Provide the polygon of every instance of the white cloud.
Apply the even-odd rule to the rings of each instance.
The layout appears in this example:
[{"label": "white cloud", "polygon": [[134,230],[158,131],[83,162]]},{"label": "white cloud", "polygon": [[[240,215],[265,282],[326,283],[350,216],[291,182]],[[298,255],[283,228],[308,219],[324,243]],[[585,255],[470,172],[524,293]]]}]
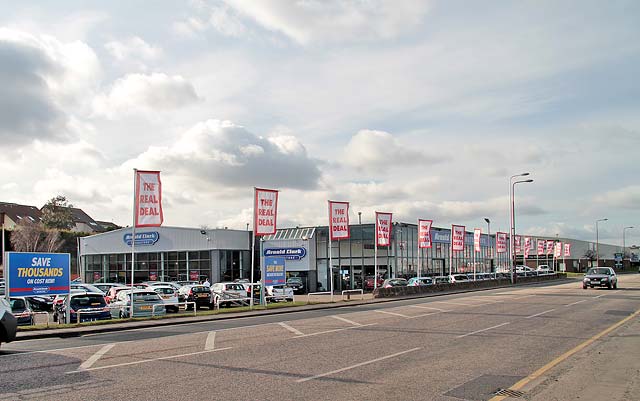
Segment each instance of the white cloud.
[{"label": "white cloud", "polygon": [[606,192],[600,195],[595,195],[595,201],[604,207],[609,208],[618,208],[630,210],[640,210],[640,185],[631,185],[626,187]]},{"label": "white cloud", "polygon": [[170,147],[151,147],[134,160],[127,162],[125,166],[142,166],[161,169],[167,174],[192,177],[210,185],[212,190],[223,191],[215,184],[221,184],[227,187],[239,187],[266,186],[276,188],[302,188],[309,189],[317,186],[320,174],[316,161],[308,156],[305,147],[292,136],[263,138],[256,136],[245,129],[228,121],[209,120],[197,124],[187,131]]},{"label": "white cloud", "polygon": [[111,55],[120,63],[133,63],[137,65],[141,68],[147,68],[143,62],[155,60],[162,56],[163,52],[161,47],[151,45],[138,36],[134,36],[121,41],[111,41],[105,44],[104,46]]},{"label": "white cloud", "polygon": [[225,5],[209,4],[202,2],[195,2],[196,16],[192,16],[180,21],[173,23],[173,31],[181,35],[188,36],[193,36],[212,28],[223,36],[232,37],[239,37],[248,34],[248,30],[236,11]]},{"label": "white cloud", "polygon": [[122,115],[141,114],[159,115],[163,112],[180,108],[194,103],[200,100],[193,85],[181,76],[177,75],[171,76],[159,73],[151,74],[129,74],[117,80],[106,94],[100,95],[94,99],[93,105],[95,114],[115,119]]},{"label": "white cloud", "polygon": [[242,0],[226,0],[227,4],[233,7],[239,12],[251,18],[266,29],[279,32],[301,44],[307,44],[311,42],[338,41],[358,41],[394,38],[414,28],[421,22],[428,10],[427,2],[420,0],[400,0],[391,2],[380,0],[361,1],[357,0],[311,0],[294,2],[279,0],[246,1]]},{"label": "white cloud", "polygon": [[412,165],[419,166],[430,165],[443,161],[445,157],[439,156],[431,155],[423,151],[418,151],[412,148],[408,145],[403,144],[391,134],[383,131],[369,130],[361,130],[351,138],[345,149],[345,162],[359,169],[380,172],[399,167]]}]

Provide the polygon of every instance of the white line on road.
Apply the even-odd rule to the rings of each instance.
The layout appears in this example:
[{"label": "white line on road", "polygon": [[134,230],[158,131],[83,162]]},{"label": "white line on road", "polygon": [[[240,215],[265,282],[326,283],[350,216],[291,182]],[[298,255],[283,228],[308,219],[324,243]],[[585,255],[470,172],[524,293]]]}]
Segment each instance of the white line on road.
[{"label": "white line on road", "polygon": [[314,336],[324,334],[343,331],[353,329],[375,325],[378,323],[370,323],[372,324],[368,324],[355,326],[343,328],[324,331],[307,334],[299,335],[292,338],[301,338]]},{"label": "white line on road", "polygon": [[183,354],[161,357],[130,362],[123,363],[92,368],[88,368],[88,369],[65,372],[65,374],[69,374],[80,373],[90,371],[99,370],[117,367],[135,365],[139,364],[152,362],[156,361],[172,359],[183,357],[203,354],[221,351],[230,349],[233,347],[226,347],[213,350],[201,351]]},{"label": "white line on road", "polygon": [[343,368],[317,375],[297,380],[296,382],[300,383],[328,376],[370,364],[395,357],[412,352],[422,349],[423,348],[419,347],[408,350],[385,356],[368,361],[359,363],[348,367]]},{"label": "white line on road", "polygon": [[535,296],[535,294],[532,294],[528,295],[512,298],[512,300],[518,300],[526,298]]},{"label": "white line on road", "polygon": [[387,311],[381,310],[375,310],[375,312],[387,314],[401,317],[405,318],[409,318],[409,316],[402,314],[394,312]]},{"label": "white line on road", "polygon": [[565,305],[567,307],[575,305],[581,303],[588,301],[586,300],[582,300],[575,302]]},{"label": "white line on road", "polygon": [[595,299],[603,297],[607,295],[608,294],[604,294],[594,297]]},{"label": "white line on road", "polygon": [[436,311],[437,312],[434,312],[423,314],[412,316],[411,316],[406,319],[411,319],[423,317],[428,316],[435,315],[443,313],[444,312],[440,312]]},{"label": "white line on road", "polygon": [[333,315],[329,317],[342,321],[355,326],[361,326],[361,324],[345,318],[341,316],[337,315]]},{"label": "white line on road", "polygon": [[532,315],[525,317],[525,319],[527,319],[543,315],[544,314],[554,311],[556,310],[554,309],[550,309],[552,310],[549,310]]},{"label": "white line on road", "polygon": [[113,343],[112,344],[108,344],[104,346],[84,362],[79,366],[78,370],[85,370],[89,368],[96,362],[105,354],[117,344]]},{"label": "white line on road", "polygon": [[506,325],[510,324],[510,322],[506,322],[501,324],[487,328],[479,330],[469,333],[463,335],[457,336],[457,338],[461,338],[472,335],[490,330],[496,328]]},{"label": "white line on road", "polygon": [[462,306],[474,306],[476,305],[465,303],[454,302],[446,301],[435,301],[432,303],[439,303],[455,305]]},{"label": "white line on road", "polygon": [[211,331],[207,336],[207,338],[205,344],[205,350],[207,351],[214,350],[215,346],[215,341],[216,331]]},{"label": "white line on road", "polygon": [[448,312],[449,310],[442,309],[438,308],[429,307],[420,305],[408,305],[409,307],[422,309],[426,309],[435,310],[441,312]]},{"label": "white line on road", "polygon": [[294,328],[283,322],[279,322],[278,324],[291,332],[299,336],[304,335],[302,332]]}]

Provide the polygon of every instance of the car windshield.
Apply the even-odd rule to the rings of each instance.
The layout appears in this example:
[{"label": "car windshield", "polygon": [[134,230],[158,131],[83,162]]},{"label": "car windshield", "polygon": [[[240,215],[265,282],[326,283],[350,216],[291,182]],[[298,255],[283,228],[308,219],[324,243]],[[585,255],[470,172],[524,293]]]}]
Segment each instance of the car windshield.
[{"label": "car windshield", "polygon": [[72,309],[79,309],[95,307],[106,307],[106,303],[103,296],[97,295],[77,295],[71,297],[70,305]]},{"label": "car windshield", "polygon": [[191,288],[191,289],[193,293],[205,293],[210,292],[210,289],[205,286],[195,286]]},{"label": "car windshield", "polygon": [[244,291],[245,289],[245,287],[241,284],[229,284],[226,286],[227,290],[240,291]]},{"label": "car windshield", "polygon": [[302,283],[302,279],[298,277],[292,277],[288,279],[288,282],[295,283],[293,282],[298,283]]},{"label": "car windshield", "polygon": [[11,309],[15,311],[19,310],[23,310],[26,309],[26,305],[24,300],[22,299],[11,299],[10,301]]},{"label": "car windshield", "polygon": [[141,292],[139,293],[134,293],[133,298],[134,296],[134,302],[138,301],[139,302],[143,302],[156,301],[160,300],[159,296],[157,293],[153,292]]},{"label": "car windshield", "polygon": [[609,269],[605,268],[593,268],[589,270],[587,274],[599,274],[608,275],[609,273]]},{"label": "car windshield", "polygon": [[173,295],[174,294],[174,290],[170,287],[160,287],[158,288],[154,288],[154,291],[159,294],[169,295]]}]

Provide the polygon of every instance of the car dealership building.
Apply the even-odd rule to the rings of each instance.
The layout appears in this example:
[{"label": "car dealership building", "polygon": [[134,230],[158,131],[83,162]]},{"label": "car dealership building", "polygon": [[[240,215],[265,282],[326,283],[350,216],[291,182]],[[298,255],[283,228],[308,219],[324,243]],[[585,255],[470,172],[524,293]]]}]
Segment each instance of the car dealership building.
[{"label": "car dealership building", "polygon": [[[160,280],[182,281],[191,280],[217,282],[251,278],[251,232],[242,230],[185,228],[177,227],[155,227],[136,230],[135,255],[135,281]],[[329,277],[333,277],[335,290],[361,288],[366,277],[374,275],[375,263],[374,224],[356,224],[349,227],[350,239],[329,242],[328,226],[280,229],[273,235],[259,237],[255,244],[255,279],[259,280],[261,260],[266,256],[285,256],[287,277],[296,276],[302,278],[306,291],[321,291],[330,288]],[[453,273],[478,272],[492,272],[510,266],[508,253],[495,253],[495,235],[481,234],[480,249],[474,256],[473,232],[466,232],[464,250],[451,255],[449,248],[451,229],[431,227],[432,248],[421,249],[417,248],[417,224],[394,223],[389,247],[378,247],[377,260],[378,273],[383,277],[412,277],[418,274],[443,275]],[[132,258],[131,247],[131,227],[80,238],[79,245],[81,278],[87,282],[130,282]],[[538,238],[571,244],[571,256],[554,261],[551,255],[536,255],[536,249],[532,250],[525,261],[522,251],[516,257],[517,263],[535,268],[539,265],[548,265],[556,270],[583,271],[592,264],[596,265],[594,258],[596,247],[594,242],[560,238],[532,237],[534,246]],[[621,247],[599,243],[600,265],[629,269],[637,264],[637,255],[630,255],[621,263]],[[333,269],[329,269],[329,246]]]}]

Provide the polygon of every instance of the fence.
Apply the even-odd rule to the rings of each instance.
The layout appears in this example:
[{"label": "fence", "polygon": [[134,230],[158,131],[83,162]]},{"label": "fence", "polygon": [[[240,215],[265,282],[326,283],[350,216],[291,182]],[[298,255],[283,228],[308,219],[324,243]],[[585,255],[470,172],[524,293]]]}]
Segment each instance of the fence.
[{"label": "fence", "polygon": [[310,296],[315,295],[332,295],[332,292],[328,291],[324,291],[326,292],[313,292],[307,293],[307,303],[311,302],[310,301]]},{"label": "fence", "polygon": [[179,306],[177,307],[184,305],[185,309],[185,310],[189,307],[186,305],[193,305],[193,315],[196,316],[197,314],[197,307],[195,302],[177,302],[173,303],[169,303],[155,304],[152,307],[152,316],[150,317],[155,317],[155,313],[156,307],[160,307],[173,306]]},{"label": "fence", "polygon": [[359,293],[361,297],[361,300],[364,300],[364,294],[362,289],[355,289],[351,290],[343,290],[342,293],[342,299],[344,302],[345,298],[344,298],[346,294],[349,301],[351,298],[351,293]]}]

